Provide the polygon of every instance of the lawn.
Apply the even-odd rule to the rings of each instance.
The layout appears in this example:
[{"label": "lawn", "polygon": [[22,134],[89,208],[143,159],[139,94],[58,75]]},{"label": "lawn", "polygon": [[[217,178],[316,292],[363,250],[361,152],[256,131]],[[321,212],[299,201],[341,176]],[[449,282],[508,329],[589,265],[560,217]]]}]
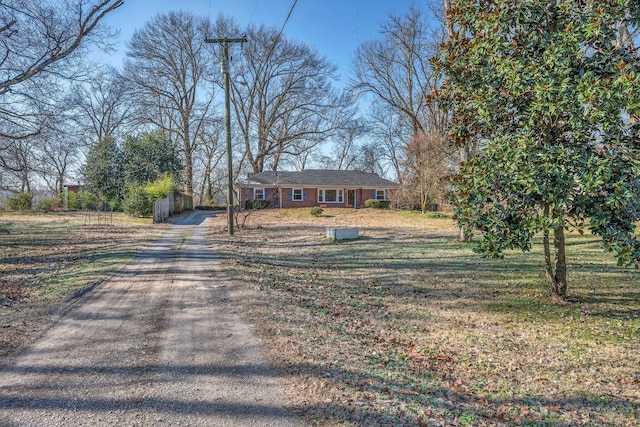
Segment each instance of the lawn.
[{"label": "lawn", "polygon": [[0,358],[35,334],[39,333],[68,303],[76,293],[82,292],[101,281],[143,247],[149,240],[164,230],[166,226],[151,226],[151,219],[134,219],[122,214],[86,213],[81,212],[65,213],[4,213],[0,214]]},{"label": "lawn", "polygon": [[[314,425],[434,425],[582,425],[639,426],[640,409],[640,271],[616,266],[612,256],[604,254],[596,236],[568,235],[570,298],[565,302],[551,299],[544,282],[543,259],[538,241],[532,253],[509,253],[504,260],[486,260],[473,253],[471,245],[460,243],[452,220],[393,211],[359,210],[325,210],[325,217],[314,218],[305,210],[266,210],[252,214],[231,239],[225,232],[226,215],[220,215],[211,231],[211,243],[232,274],[242,282],[245,316],[261,336],[275,368],[284,376],[287,395],[294,410]],[[15,216],[0,214],[0,357],[44,328],[76,294],[92,287],[167,227],[119,215],[45,214]],[[325,226],[360,227],[361,239],[332,243],[325,239]]]},{"label": "lawn", "polygon": [[[472,245],[457,242],[455,225],[449,218],[430,218],[415,214],[368,210],[328,210],[325,217],[312,218],[307,210],[273,210],[254,213],[232,239],[219,227],[213,229],[213,242],[231,272],[248,286],[247,315],[261,335],[275,366],[286,377],[287,393],[294,409],[315,425],[563,425],[640,426],[640,272],[616,266],[612,257],[604,253],[596,236],[568,235],[569,301],[552,299],[545,285],[540,241],[531,253],[509,253],[504,260],[486,260],[472,252]],[[354,241],[330,242],[325,239],[325,226],[358,226],[362,237]]]}]

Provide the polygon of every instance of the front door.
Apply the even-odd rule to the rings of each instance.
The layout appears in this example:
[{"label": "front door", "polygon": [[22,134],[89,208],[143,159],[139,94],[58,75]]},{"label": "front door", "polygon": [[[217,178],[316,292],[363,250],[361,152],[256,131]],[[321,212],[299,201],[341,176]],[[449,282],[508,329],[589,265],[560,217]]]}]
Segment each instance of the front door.
[{"label": "front door", "polygon": [[355,190],[346,190],[347,192],[347,205],[351,207],[356,208],[356,194]]}]

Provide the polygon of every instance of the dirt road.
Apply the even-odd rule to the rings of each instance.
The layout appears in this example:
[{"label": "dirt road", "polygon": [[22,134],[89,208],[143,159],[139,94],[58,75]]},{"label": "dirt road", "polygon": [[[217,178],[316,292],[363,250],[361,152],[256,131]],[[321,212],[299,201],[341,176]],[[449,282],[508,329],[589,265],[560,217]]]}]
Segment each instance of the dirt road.
[{"label": "dirt road", "polygon": [[160,239],[116,274],[79,299],[38,341],[12,357],[0,367],[0,426],[240,426],[244,425],[277,426],[302,425],[284,407],[277,376],[267,365],[257,340],[240,317],[232,283],[226,279],[206,238],[208,213],[196,212],[174,226]]}]

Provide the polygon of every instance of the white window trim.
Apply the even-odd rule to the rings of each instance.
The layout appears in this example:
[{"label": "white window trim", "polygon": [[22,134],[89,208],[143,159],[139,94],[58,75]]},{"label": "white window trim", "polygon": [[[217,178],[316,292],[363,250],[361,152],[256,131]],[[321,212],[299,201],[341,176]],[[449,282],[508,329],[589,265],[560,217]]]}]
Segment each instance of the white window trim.
[{"label": "white window trim", "polygon": [[[321,203],[343,203],[344,201],[344,190],[342,189],[332,188],[328,188],[326,189],[318,189],[318,202]],[[333,191],[331,190],[336,191],[336,200],[334,201],[327,201],[326,198],[326,191]]]},{"label": "white window trim", "polygon": [[[382,201],[388,200],[387,190],[385,189],[376,189],[375,192],[376,196],[376,200],[384,200]],[[382,199],[378,198],[378,192],[381,192],[379,191],[383,192],[383,197]]]},{"label": "white window trim", "polygon": [[[253,191],[253,200],[264,200],[267,198],[265,197],[266,193],[265,188],[254,188]],[[260,190],[262,193],[262,197],[260,198],[257,197],[257,194]]]},{"label": "white window trim", "polygon": [[[292,188],[292,201],[304,201],[304,189],[302,188]],[[296,192],[299,191],[299,198],[296,198]]]}]

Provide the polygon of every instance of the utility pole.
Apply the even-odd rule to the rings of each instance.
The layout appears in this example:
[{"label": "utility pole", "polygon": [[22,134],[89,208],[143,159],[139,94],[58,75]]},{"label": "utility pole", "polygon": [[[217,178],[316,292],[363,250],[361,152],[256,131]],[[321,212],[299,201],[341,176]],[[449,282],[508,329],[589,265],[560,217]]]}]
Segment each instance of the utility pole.
[{"label": "utility pole", "polygon": [[234,236],[233,201],[234,201],[233,182],[232,152],[231,137],[230,110],[230,63],[229,48],[232,43],[242,43],[247,42],[246,36],[239,38],[225,38],[205,39],[205,43],[216,43],[221,45],[223,56],[221,64],[221,70],[224,75],[225,103],[226,140],[227,158],[228,186],[227,206],[228,224],[228,232],[229,236]]}]

